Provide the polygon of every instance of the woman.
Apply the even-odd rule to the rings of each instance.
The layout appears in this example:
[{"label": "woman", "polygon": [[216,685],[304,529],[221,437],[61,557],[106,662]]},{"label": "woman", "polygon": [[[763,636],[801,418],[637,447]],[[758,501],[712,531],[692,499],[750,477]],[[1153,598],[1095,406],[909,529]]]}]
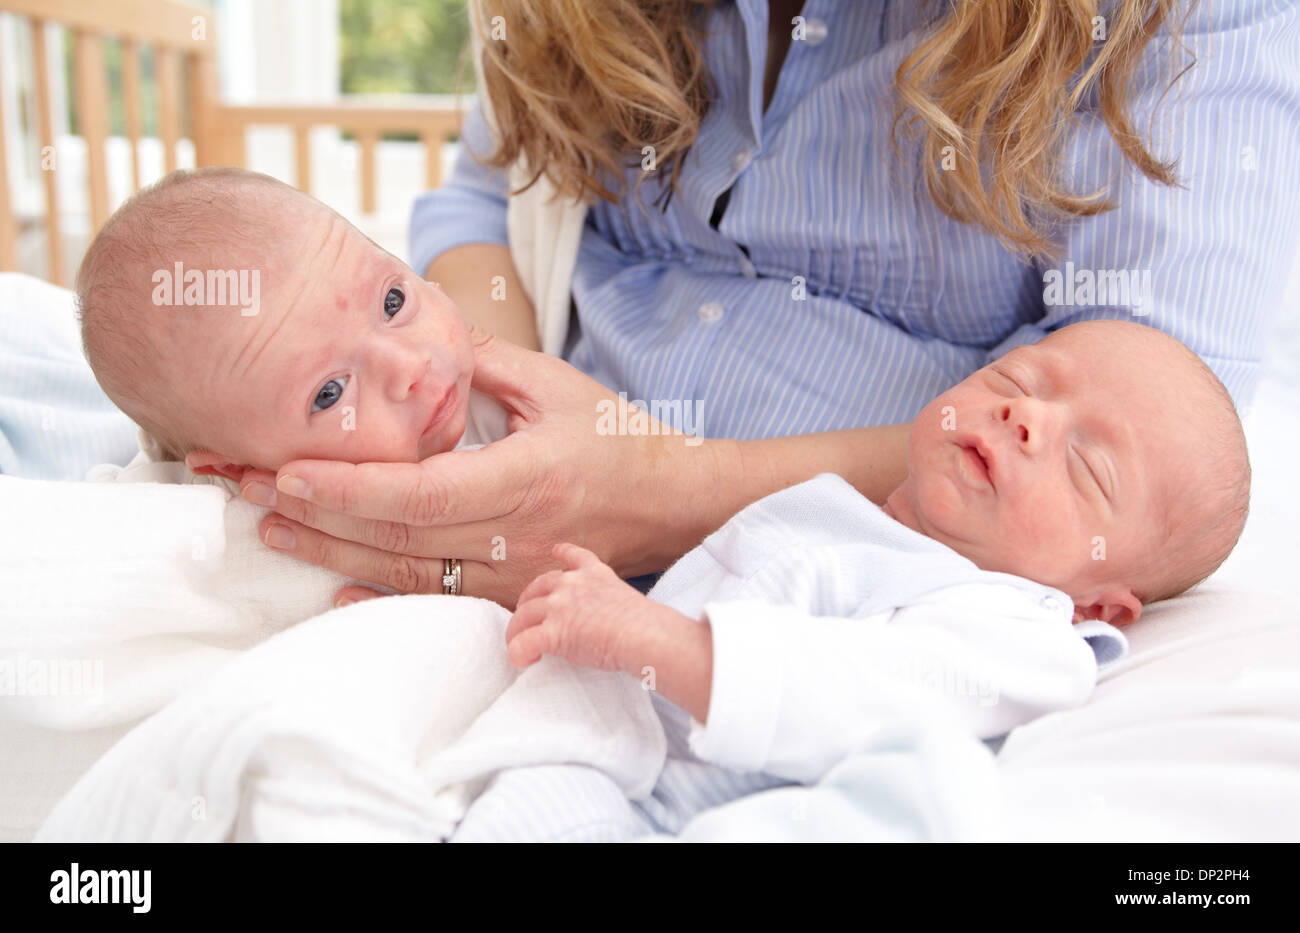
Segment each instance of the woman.
[{"label": "woman", "polygon": [[[907,423],[929,399],[1010,348],[1082,318],[1139,316],[1196,349],[1243,406],[1251,398],[1266,327],[1295,249],[1300,186],[1291,163],[1300,146],[1300,19],[1295,2],[1186,5],[1168,0],[1117,0],[1109,4],[980,0],[918,10],[913,3],[688,2],[479,0],[485,93],[495,114],[495,138],[477,108],[467,116],[464,153],[447,185],[417,202],[412,225],[413,264],[446,290],[480,329],[478,385],[512,409],[511,436],[476,453],[443,455],[417,465],[288,464],[280,473],[276,521],[291,528],[296,556],[399,591],[440,592],[446,555],[461,559],[461,591],[512,605],[527,582],[555,565],[549,550],[559,540],[584,544],[626,576],[658,572],[750,501],[822,472],[837,472],[880,503],[904,475]],[[515,347],[536,345],[531,312],[505,242],[506,165],[537,166],[563,194],[592,200],[572,281],[578,328],[562,361]],[[693,447],[674,435],[607,436],[596,430],[596,411],[626,398],[697,404],[708,441]],[[267,497],[276,476],[248,476],[244,494]]]}]

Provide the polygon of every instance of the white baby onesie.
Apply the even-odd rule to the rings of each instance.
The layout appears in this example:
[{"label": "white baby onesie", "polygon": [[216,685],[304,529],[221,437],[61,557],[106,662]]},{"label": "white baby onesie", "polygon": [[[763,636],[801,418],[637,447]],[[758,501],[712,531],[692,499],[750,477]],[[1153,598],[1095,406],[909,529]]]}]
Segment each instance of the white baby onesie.
[{"label": "white baby onesie", "polygon": [[707,726],[692,720],[689,746],[698,757],[739,771],[762,771],[795,781],[810,782],[883,731],[914,720],[951,722],[981,739],[996,736],[1045,713],[1082,704],[1093,690],[1099,668],[1123,656],[1128,644],[1117,628],[1095,621],[1072,625],[1073,603],[1064,592],[1015,575],[985,571],[950,548],[895,521],[838,475],[825,474],[751,504],[670,568],[650,592],[650,597],[712,625],[713,679]]}]

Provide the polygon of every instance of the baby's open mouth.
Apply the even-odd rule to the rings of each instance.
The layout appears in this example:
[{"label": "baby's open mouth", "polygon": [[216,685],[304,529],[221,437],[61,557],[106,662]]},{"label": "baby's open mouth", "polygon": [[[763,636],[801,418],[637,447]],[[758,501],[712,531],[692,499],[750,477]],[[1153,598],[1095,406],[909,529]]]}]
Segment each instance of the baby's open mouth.
[{"label": "baby's open mouth", "polygon": [[990,486],[993,486],[991,475],[987,463],[976,447],[961,444],[960,455],[965,463],[967,472]]}]

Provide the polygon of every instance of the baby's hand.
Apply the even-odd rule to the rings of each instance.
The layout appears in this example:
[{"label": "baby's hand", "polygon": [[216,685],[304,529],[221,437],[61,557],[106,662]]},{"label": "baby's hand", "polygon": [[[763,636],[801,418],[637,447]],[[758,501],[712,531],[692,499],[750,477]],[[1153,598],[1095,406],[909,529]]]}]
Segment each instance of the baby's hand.
[{"label": "baby's hand", "polygon": [[509,661],[518,668],[529,667],[547,653],[580,665],[606,670],[626,670],[638,662],[642,640],[657,609],[663,609],[623,581],[593,553],[574,544],[557,544],[551,553],[568,569],[554,570],[537,576],[522,592],[506,632]]}]

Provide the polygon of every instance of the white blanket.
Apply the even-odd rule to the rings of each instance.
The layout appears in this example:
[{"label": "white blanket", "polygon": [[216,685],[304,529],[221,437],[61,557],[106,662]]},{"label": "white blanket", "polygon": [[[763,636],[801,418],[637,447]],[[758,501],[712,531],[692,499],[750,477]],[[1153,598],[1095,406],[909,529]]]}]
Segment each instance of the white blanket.
[{"label": "white blanket", "polygon": [[[0,772],[5,793],[0,838],[27,839],[57,798],[134,725],[158,712],[85,776],[46,831],[49,838],[307,838],[312,832],[346,836],[365,811],[406,814],[404,822],[363,821],[422,839],[446,834],[476,777],[513,763],[581,761],[607,770],[629,794],[648,793],[662,761],[665,740],[648,698],[635,680],[548,663],[516,680],[504,661],[505,609],[481,599],[440,597],[385,599],[330,612],[334,594],[348,578],[270,550],[255,537],[263,511],[236,497],[224,485],[189,476],[182,464],[139,463],[125,471],[107,466],[98,478],[171,480],[167,482],[48,482],[0,477],[0,503],[9,531],[0,538],[0,568],[6,588],[0,609]],[[346,788],[356,792],[336,820],[299,820],[311,800],[341,802]],[[196,822],[188,816],[197,798],[208,819]]]},{"label": "white blanket", "polygon": [[570,762],[586,764],[606,772],[632,797],[646,796],[656,781],[665,753],[663,731],[640,684],[625,675],[581,670],[551,658],[517,675],[504,657],[503,634],[509,613],[492,602],[467,597],[409,596],[359,603],[293,627],[228,664],[126,736],[60,801],[37,835],[37,841],[440,841],[447,838],[486,778],[504,766]]}]

